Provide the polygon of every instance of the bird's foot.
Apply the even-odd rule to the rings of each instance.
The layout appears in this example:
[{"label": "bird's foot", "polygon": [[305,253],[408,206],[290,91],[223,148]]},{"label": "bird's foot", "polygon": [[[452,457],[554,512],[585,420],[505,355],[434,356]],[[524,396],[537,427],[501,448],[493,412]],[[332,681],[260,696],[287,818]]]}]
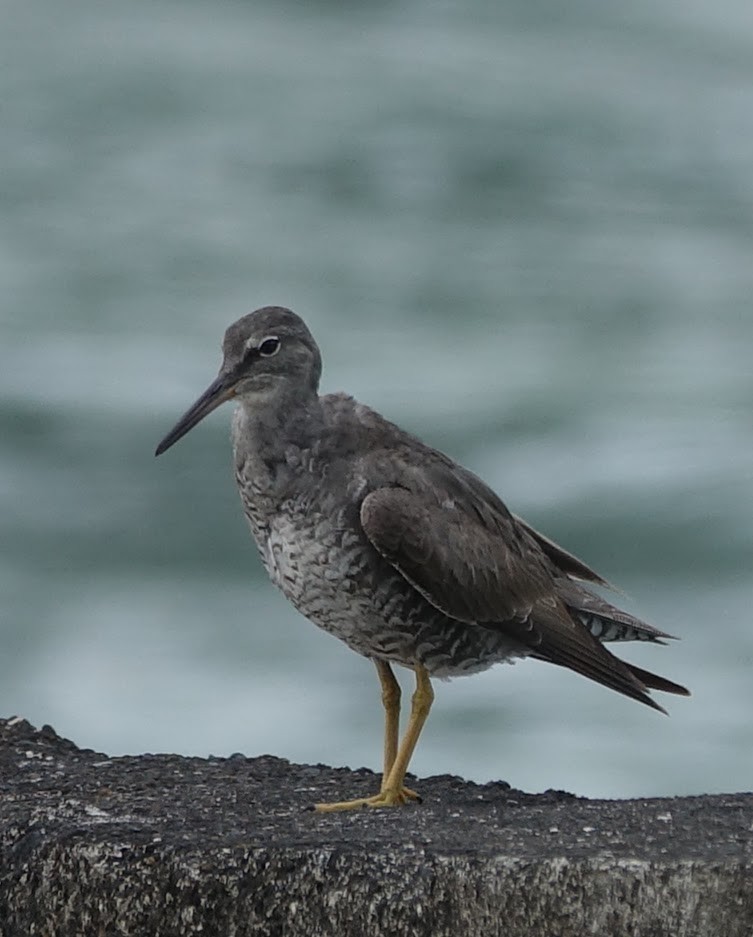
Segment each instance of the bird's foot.
[{"label": "bird's foot", "polygon": [[334,812],[355,809],[359,809],[364,807],[371,808],[402,806],[411,801],[421,802],[421,797],[414,791],[405,787],[397,789],[386,789],[373,796],[340,802],[315,804],[315,810],[322,812]]}]

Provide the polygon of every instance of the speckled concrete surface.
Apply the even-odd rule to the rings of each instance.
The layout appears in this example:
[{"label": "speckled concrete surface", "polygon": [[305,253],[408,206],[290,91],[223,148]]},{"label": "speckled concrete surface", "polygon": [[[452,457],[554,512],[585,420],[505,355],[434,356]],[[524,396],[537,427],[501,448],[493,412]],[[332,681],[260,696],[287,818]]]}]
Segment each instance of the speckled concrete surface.
[{"label": "speckled concrete surface", "polygon": [[370,772],[297,765],[270,756],[197,759],[164,754],[108,758],[16,718],[0,721],[0,849],[0,934],[4,937],[29,934],[274,935],[358,934],[381,935],[641,935],[683,937],[717,934],[749,936],[753,931],[753,794],[737,794],[656,800],[588,801],[559,791],[530,796],[503,783],[476,785],[448,775],[412,781],[425,801],[402,809],[321,815],[310,809],[313,802],[374,793],[380,779]]}]

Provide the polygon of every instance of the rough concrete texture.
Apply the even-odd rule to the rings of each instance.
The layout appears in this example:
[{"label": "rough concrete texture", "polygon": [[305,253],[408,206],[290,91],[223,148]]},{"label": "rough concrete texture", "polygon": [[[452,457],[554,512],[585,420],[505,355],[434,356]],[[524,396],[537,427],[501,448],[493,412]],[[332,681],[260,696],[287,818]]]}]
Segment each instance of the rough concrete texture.
[{"label": "rough concrete texture", "polygon": [[379,778],[370,772],[295,765],[274,757],[187,758],[171,755],[108,758],[17,718],[0,721],[0,935],[176,937],[262,935],[331,935],[563,937],[589,935],[665,937],[749,937],[753,932],[753,794],[741,794],[640,801],[587,801],[559,791],[530,796],[498,782],[480,786],[447,775],[413,782],[425,798],[423,804],[394,810],[321,815],[310,810],[312,802],[373,793]]}]

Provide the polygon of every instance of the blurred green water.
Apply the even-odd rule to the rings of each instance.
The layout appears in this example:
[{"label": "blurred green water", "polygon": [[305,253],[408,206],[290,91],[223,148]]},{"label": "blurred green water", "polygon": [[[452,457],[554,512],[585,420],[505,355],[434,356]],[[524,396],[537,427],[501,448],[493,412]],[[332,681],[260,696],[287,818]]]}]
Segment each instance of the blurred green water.
[{"label": "blurred green water", "polygon": [[669,649],[626,648],[625,655],[693,687],[693,700],[671,700],[669,721],[576,678],[530,661],[442,687],[414,768],[606,795],[750,788],[752,771],[751,486],[753,168],[753,21],[748,5],[727,0],[712,9],[663,3],[612,9],[592,2],[542,8],[488,3],[320,4],[96,3],[6,2],[0,60],[3,79],[0,268],[6,298],[0,313],[0,586],[0,711],[52,724],[81,744],[109,751],[270,752],[292,758],[378,767],[381,716],[371,667],[300,619],[264,580],[240,513],[229,470],[228,411],[215,416],[157,463],[153,445],[216,372],[222,330],[237,316],[268,301],[290,305],[305,316],[324,350],[326,389],[347,389],[481,473],[511,505],[628,590],[630,608],[685,639]]}]

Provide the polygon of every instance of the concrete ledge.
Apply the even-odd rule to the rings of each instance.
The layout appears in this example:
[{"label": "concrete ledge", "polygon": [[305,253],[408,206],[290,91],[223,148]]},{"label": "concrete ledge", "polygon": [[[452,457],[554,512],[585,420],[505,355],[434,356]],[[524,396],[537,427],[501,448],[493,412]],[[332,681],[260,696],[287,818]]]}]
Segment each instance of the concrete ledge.
[{"label": "concrete ledge", "polygon": [[559,791],[530,796],[499,783],[478,786],[447,775],[417,781],[425,803],[400,810],[319,815],[308,809],[314,801],[373,794],[379,779],[370,772],[295,765],[274,757],[186,758],[170,755],[108,758],[17,718],[0,721],[0,935],[133,935],[138,937],[276,935],[287,937],[325,935],[565,937],[586,935],[666,937],[749,937],[753,931],[753,794],[631,801],[587,801]]}]

